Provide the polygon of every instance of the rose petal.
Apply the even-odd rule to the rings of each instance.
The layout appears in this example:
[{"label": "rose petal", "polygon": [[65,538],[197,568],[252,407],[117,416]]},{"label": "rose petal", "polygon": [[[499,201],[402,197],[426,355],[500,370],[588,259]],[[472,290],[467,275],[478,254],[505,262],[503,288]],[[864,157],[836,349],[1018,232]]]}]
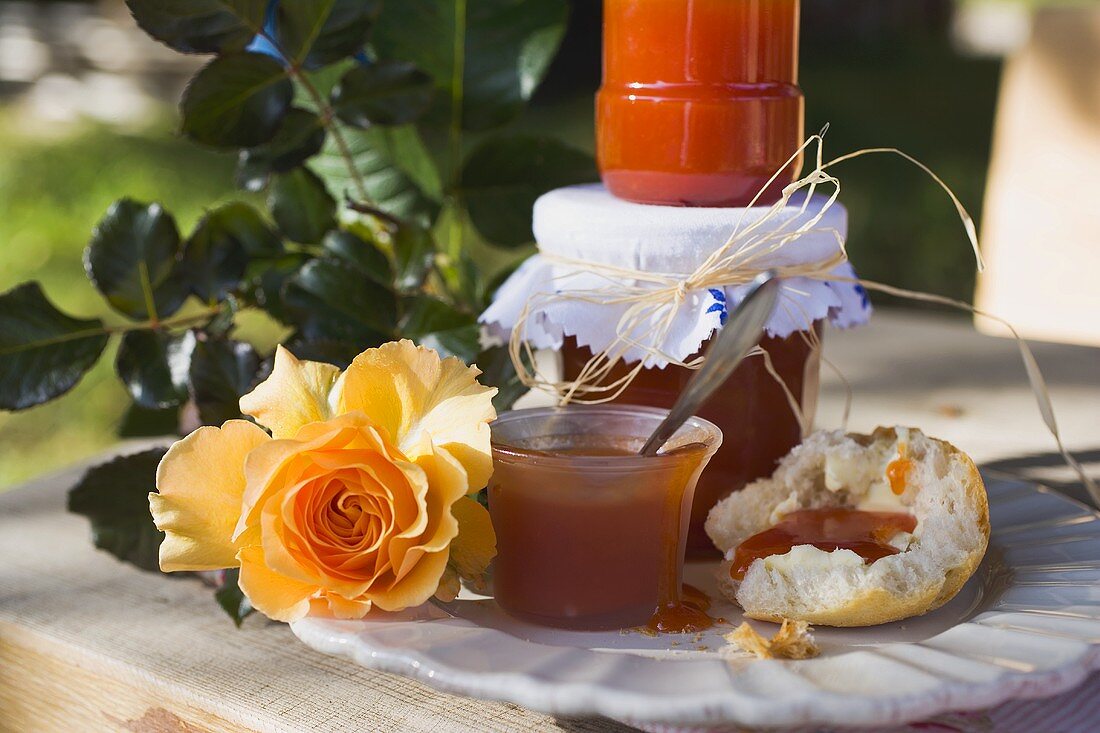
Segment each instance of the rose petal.
[{"label": "rose petal", "polygon": [[475,367],[468,367],[455,357],[441,360],[437,353],[404,340],[369,350],[358,356],[343,376],[337,407],[340,412],[362,411],[388,432],[391,439],[409,458],[415,460],[427,434],[435,446],[447,448],[462,464],[468,475],[468,492],[478,491],[486,484],[492,472],[488,423],[497,417],[491,401],[497,389],[481,386],[475,379],[481,372]]},{"label": "rose petal", "polygon": [[245,487],[244,467],[247,454],[271,440],[262,429],[247,421],[233,420],[220,427],[203,427],[171,446],[158,467],[156,482],[158,493],[149,494],[150,508],[156,526],[167,534],[160,547],[160,566],[164,572],[208,570],[235,567],[238,547],[234,540],[234,528],[240,518],[242,497]]},{"label": "rose petal", "polygon": [[325,593],[325,599],[328,604],[329,609],[334,617],[338,619],[361,619],[372,609],[372,603],[368,600],[350,600],[334,593]]},{"label": "rose petal", "polygon": [[368,423],[367,418],[360,414],[342,416],[322,423],[312,423],[300,429],[295,439],[272,440],[249,454],[245,464],[246,486],[242,500],[242,511],[236,529],[237,538],[250,527],[256,527],[259,523],[259,512],[269,495],[287,486],[299,483],[308,477],[324,473],[309,456],[316,451],[337,450],[358,436],[360,426]]},{"label": "rose petal", "polygon": [[363,595],[371,600],[381,609],[395,612],[423,604],[431,598],[438,588],[447,564],[447,552],[436,552],[423,555],[409,574],[389,588],[372,588]]},{"label": "rose petal", "polygon": [[455,503],[451,510],[459,526],[459,534],[450,544],[450,561],[462,578],[478,582],[484,575],[490,562],[496,553],[496,535],[488,512],[482,505],[472,498],[463,498]]},{"label": "rose petal", "polygon": [[326,420],[333,416],[328,400],[341,371],[329,364],[299,360],[288,350],[279,345],[276,351],[273,370],[270,376],[250,393],[240,399],[241,412],[251,416],[270,430],[275,438],[293,438],[303,425]]},{"label": "rose petal", "polygon": [[272,619],[289,623],[305,617],[310,611],[310,598],[318,591],[317,587],[288,578],[273,571],[265,565],[262,549],[256,545],[242,549],[238,554],[241,569],[239,580],[239,586],[255,608],[265,615]]}]

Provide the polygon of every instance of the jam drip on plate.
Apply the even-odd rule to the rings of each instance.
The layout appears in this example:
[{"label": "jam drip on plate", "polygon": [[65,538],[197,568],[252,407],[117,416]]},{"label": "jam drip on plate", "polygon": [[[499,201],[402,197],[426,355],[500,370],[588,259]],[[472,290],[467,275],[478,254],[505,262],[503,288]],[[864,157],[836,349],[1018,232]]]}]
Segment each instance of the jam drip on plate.
[{"label": "jam drip on plate", "polygon": [[741,581],[754,560],[788,553],[794,546],[811,545],[826,552],[844,549],[852,551],[869,563],[900,552],[888,542],[898,533],[914,531],[917,523],[916,517],[906,513],[860,511],[849,507],[798,511],[786,515],[779,524],[746,540],[736,550],[731,570],[731,578]]},{"label": "jam drip on plate", "polygon": [[651,631],[659,633],[695,633],[712,627],[718,620],[711,617],[708,612],[712,602],[707,594],[694,586],[683,584],[678,599],[662,600],[646,627]]}]

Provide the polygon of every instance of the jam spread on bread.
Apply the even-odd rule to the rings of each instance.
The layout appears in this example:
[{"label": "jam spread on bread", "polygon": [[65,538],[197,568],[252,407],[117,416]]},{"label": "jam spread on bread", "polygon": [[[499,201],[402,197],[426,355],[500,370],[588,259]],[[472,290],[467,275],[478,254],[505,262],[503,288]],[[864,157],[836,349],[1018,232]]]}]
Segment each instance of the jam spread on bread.
[{"label": "jam spread on bread", "polygon": [[907,487],[908,477],[914,466],[913,462],[908,457],[908,452],[905,445],[901,444],[898,449],[898,458],[890,463],[887,467],[886,471],[886,475],[893,493],[898,496],[902,495],[905,491]]},{"label": "jam spread on bread", "polygon": [[810,545],[826,552],[844,549],[853,551],[869,564],[885,557],[899,553],[899,549],[889,543],[899,533],[914,531],[917,523],[916,517],[906,513],[864,511],[848,508],[823,509],[795,511],[787,515],[775,526],[749,538],[736,549],[731,570],[731,578],[741,581],[755,559],[787,554],[795,546]]}]

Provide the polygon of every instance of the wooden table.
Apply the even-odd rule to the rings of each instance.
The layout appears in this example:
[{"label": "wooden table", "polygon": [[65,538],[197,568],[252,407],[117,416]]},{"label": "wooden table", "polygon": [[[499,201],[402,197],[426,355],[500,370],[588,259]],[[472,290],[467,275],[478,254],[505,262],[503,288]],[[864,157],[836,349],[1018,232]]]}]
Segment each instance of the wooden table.
[{"label": "wooden table", "polygon": [[[559,730],[577,733],[630,730],[605,720],[559,720],[511,705],[481,702],[438,693],[414,681],[353,667],[305,648],[285,626],[254,617],[238,632],[197,580],[142,573],[92,549],[84,519],[64,513],[65,492],[81,472],[76,468],[0,496],[0,731],[120,731],[192,733],[199,731],[444,731]],[[886,312],[865,329],[828,335],[827,356],[845,375],[856,392],[850,427],[865,430],[879,423],[912,424],[957,443],[981,461],[1045,477],[1081,495],[1061,468],[1036,410],[1013,343],[976,335],[966,321]],[[1100,350],[1040,344],[1035,351],[1048,379],[1066,440],[1088,460],[1100,463]],[[819,424],[834,426],[843,412],[844,390],[836,376],[825,374]]]}]

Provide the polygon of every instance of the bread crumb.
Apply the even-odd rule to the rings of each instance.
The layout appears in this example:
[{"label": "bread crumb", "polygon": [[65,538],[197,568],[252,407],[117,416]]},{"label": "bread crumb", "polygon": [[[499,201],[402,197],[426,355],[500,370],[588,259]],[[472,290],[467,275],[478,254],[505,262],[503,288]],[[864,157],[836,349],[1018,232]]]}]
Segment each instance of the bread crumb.
[{"label": "bread crumb", "polygon": [[816,657],[820,654],[820,649],[814,641],[809,624],[804,621],[793,621],[786,618],[777,634],[769,640],[762,636],[748,623],[743,623],[734,631],[724,637],[729,644],[753,655],[760,659],[783,659],[798,660]]}]

